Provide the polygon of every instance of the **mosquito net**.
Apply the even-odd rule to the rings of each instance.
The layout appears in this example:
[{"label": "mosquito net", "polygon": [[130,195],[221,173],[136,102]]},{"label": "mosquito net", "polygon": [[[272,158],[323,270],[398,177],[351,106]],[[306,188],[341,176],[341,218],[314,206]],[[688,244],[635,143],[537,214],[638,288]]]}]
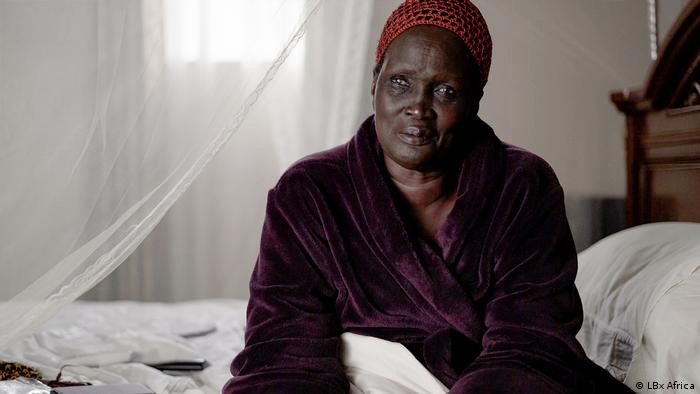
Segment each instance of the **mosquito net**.
[{"label": "mosquito net", "polygon": [[283,0],[247,1],[238,0],[106,1],[7,1],[0,3],[0,101],[0,228],[2,273],[0,283],[0,349],[32,329],[108,275],[132,252],[244,121],[246,115],[283,63],[301,61],[294,53],[308,22],[321,6],[321,0]]}]

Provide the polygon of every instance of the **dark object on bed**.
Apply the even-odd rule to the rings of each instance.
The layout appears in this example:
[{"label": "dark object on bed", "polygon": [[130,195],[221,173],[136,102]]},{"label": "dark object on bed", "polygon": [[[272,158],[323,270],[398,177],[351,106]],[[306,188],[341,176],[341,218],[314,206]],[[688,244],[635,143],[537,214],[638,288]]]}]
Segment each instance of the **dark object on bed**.
[{"label": "dark object on bed", "polygon": [[205,359],[194,359],[190,360],[177,360],[166,362],[161,363],[147,364],[149,366],[156,369],[163,371],[167,373],[170,371],[188,372],[193,371],[199,371],[203,370],[210,365]]},{"label": "dark object on bed", "polygon": [[664,221],[681,221],[700,222],[700,0],[691,0],[675,23],[662,46],[659,57],[652,67],[644,88],[629,92],[613,92],[611,98],[619,110],[626,115],[627,185],[626,214],[628,227],[646,223]]},{"label": "dark object on bed", "polygon": [[51,392],[51,394],[154,394],[153,391],[139,384],[111,384],[109,385],[100,385],[92,386],[55,388]]}]

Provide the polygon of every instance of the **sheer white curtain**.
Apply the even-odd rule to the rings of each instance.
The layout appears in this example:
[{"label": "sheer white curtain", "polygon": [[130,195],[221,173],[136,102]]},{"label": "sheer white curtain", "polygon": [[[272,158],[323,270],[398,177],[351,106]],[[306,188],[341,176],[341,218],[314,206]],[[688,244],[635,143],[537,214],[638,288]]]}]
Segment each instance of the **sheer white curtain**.
[{"label": "sheer white curtain", "polygon": [[[257,255],[267,193],[288,166],[303,156],[348,141],[363,118],[369,115],[369,78],[372,49],[369,36],[372,8],[372,0],[354,1],[326,0],[308,24],[305,35],[295,51],[269,85],[239,131],[134,253],[115,272],[84,297],[91,300],[131,299],[155,301],[177,301],[195,298],[226,297],[246,298],[250,273]],[[223,9],[211,9],[219,14]]]},{"label": "sheer white curtain", "polygon": [[[100,282],[134,251],[238,128],[231,145],[242,145],[217,183],[243,188],[266,188],[272,185],[257,180],[274,178],[283,167],[306,149],[325,145],[311,140],[325,134],[303,128],[308,119],[331,110],[305,107],[307,99],[297,90],[314,77],[304,75],[305,50],[312,42],[300,42],[308,22],[323,8],[321,0],[209,1],[26,1],[0,2],[0,186],[0,260],[2,271],[0,283],[0,349]],[[259,103],[258,115],[243,121],[283,61],[287,79],[275,80],[276,93],[266,91]],[[207,260],[163,260],[165,265],[207,264]],[[244,231],[220,234],[223,241],[256,232],[250,226]],[[248,210],[249,201],[233,199],[224,203]],[[183,242],[183,236],[168,229],[167,242]],[[153,261],[147,258],[154,248],[140,251],[140,262]],[[330,1],[334,12],[343,11],[343,3]],[[145,267],[141,273],[157,273],[161,267]],[[191,224],[207,218],[194,212]],[[168,275],[187,277],[187,272],[172,271]],[[274,137],[269,137],[268,125],[276,126]],[[341,113],[335,122],[355,116]],[[265,167],[250,166],[264,158]],[[290,143],[300,138],[309,144]],[[238,136],[246,135],[248,140],[236,141]],[[318,124],[326,126],[332,124],[325,119]]]}]

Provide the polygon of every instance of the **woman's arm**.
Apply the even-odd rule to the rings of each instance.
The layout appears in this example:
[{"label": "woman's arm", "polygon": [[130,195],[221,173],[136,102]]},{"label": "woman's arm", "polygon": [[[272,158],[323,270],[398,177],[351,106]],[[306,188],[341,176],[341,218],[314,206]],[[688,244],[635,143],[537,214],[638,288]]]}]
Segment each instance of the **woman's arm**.
[{"label": "woman's arm", "polygon": [[248,307],[244,350],[234,359],[230,370],[234,376],[223,389],[224,394],[273,392],[278,393],[348,393],[348,384],[338,357],[341,330],[335,312],[335,291],[325,280],[316,261],[323,258],[324,247],[321,228],[313,209],[313,196],[302,191],[306,188],[298,182],[281,183],[270,192],[262,235],[260,253],[250,281],[250,299]]},{"label": "woman's arm", "polygon": [[482,339],[482,351],[451,389],[451,393],[487,392],[492,393],[564,393],[575,392],[590,393],[596,390],[589,370],[585,370],[585,354],[575,338],[582,321],[582,307],[574,281],[577,269],[577,256],[565,213],[563,192],[552,170],[544,162],[537,170],[511,177],[512,187],[506,187],[504,211],[511,213],[498,219],[504,221],[498,225],[505,227],[494,247],[493,273],[494,282],[485,310],[486,331]]}]

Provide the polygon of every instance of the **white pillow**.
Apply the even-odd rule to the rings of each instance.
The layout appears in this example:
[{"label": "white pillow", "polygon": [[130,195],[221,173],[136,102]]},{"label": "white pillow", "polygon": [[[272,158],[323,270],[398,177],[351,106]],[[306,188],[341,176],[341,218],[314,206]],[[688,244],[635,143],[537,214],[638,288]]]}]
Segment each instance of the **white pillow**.
[{"label": "white pillow", "polygon": [[[650,319],[668,315],[681,316],[686,320],[667,325],[663,342],[676,341],[681,346],[699,346],[700,335],[688,335],[687,330],[673,329],[700,324],[700,313],[681,314],[666,310],[652,314],[657,304],[667,308],[681,307],[687,310],[688,296],[682,306],[668,299],[674,295],[670,290],[675,286],[700,280],[700,275],[692,275],[700,266],[700,223],[665,222],[638,226],[609,236],[579,254],[579,268],[576,284],[580,292],[584,311],[584,320],[582,328],[577,337],[592,360],[606,369],[620,380],[624,380],[629,370],[632,360],[643,356],[649,350],[639,351],[644,335],[658,335],[657,330],[652,334],[645,331]],[[700,293],[695,299],[696,310],[700,312]],[[658,342],[661,338],[652,338],[645,341]]]},{"label": "white pillow", "polygon": [[[637,389],[637,393],[656,392],[685,394],[693,392],[700,387],[700,306],[700,270],[696,270],[689,278],[674,286],[661,298],[652,311],[644,331],[641,344],[635,351],[625,381],[629,387],[637,388],[640,382],[643,389]],[[654,382],[664,385],[664,389],[654,391]]]}]

